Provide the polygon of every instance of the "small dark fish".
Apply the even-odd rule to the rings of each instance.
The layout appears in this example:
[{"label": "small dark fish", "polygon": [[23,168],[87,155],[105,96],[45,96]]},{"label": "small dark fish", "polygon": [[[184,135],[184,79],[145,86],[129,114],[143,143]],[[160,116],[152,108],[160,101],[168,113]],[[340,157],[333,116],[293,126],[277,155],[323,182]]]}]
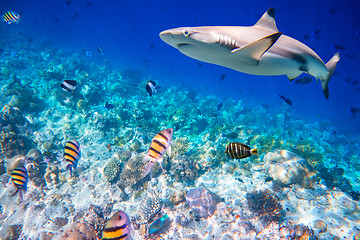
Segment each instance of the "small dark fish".
[{"label": "small dark fish", "polygon": [[86,49],[83,49],[83,53],[84,52],[86,56],[91,57],[92,55],[91,51],[87,51]]},{"label": "small dark fish", "polygon": [[152,51],[153,50],[155,46],[154,42],[153,44],[152,42],[149,47]]},{"label": "small dark fish", "polygon": [[305,34],[304,37],[305,40],[309,39],[310,35],[309,34]]},{"label": "small dark fish", "polygon": [[356,85],[360,82],[358,81],[354,80],[356,81],[352,81],[351,84]]},{"label": "small dark fish", "polygon": [[105,106],[105,107],[107,110],[111,110],[111,109],[115,108],[115,105],[111,104],[106,101]]},{"label": "small dark fish", "polygon": [[236,142],[232,142],[227,145],[225,153],[230,157],[234,159],[237,159],[246,158],[254,154],[257,154],[257,149],[252,149],[248,146],[242,143]]},{"label": "small dark fish", "polygon": [[351,59],[352,59],[357,55],[354,53],[352,54],[345,54],[345,56]]},{"label": "small dark fish", "polygon": [[157,87],[157,86],[156,82],[155,82],[151,80],[149,81],[148,81],[145,88],[149,95],[150,96],[151,96],[158,91],[156,89]]},{"label": "small dark fish", "polygon": [[80,144],[76,141],[72,140],[65,143],[64,157],[65,161],[69,163],[65,169],[70,171],[70,175],[72,178],[72,173],[75,168],[76,168],[81,155],[80,146]]},{"label": "small dark fish", "polygon": [[331,14],[334,14],[337,10],[337,8],[333,8],[329,10],[330,15]]},{"label": "small dark fish", "polygon": [[316,35],[321,33],[321,30],[320,29],[316,29],[314,32],[315,36]]},{"label": "small dark fish", "polygon": [[68,0],[65,2],[66,6],[70,6],[72,3],[72,1],[70,0]]},{"label": "small dark fish", "polygon": [[267,104],[263,104],[265,103],[262,104],[260,105],[266,109],[270,109],[270,106]]},{"label": "small dark fish", "polygon": [[305,77],[298,79],[295,80],[295,83],[298,84],[308,84],[312,82],[312,77],[310,76],[305,76]]},{"label": "small dark fish", "polygon": [[240,182],[243,183],[245,182],[240,178],[239,178],[234,179]]},{"label": "small dark fish", "polygon": [[331,46],[336,50],[342,50],[340,51],[345,50],[345,47],[339,44],[335,44]]},{"label": "small dark fish", "polygon": [[217,107],[217,111],[220,111],[223,105],[222,101],[221,103],[219,103]]},{"label": "small dark fish", "polygon": [[288,98],[285,97],[281,95],[279,95],[281,99],[283,99],[288,105],[292,105],[292,101]]},{"label": "small dark fish", "polygon": [[100,45],[97,49],[97,50],[100,54],[104,54],[104,51],[102,47]]},{"label": "small dark fish", "polygon": [[2,16],[4,21],[8,24],[16,23],[17,24],[20,20],[20,15],[11,11],[9,11],[5,12]]},{"label": "small dark fish", "polygon": [[16,186],[17,190],[11,195],[11,197],[15,195],[15,194],[19,192],[20,198],[22,202],[23,198],[23,193],[25,193],[27,188],[28,174],[27,170],[24,165],[16,168],[11,171],[11,179],[12,183]]},{"label": "small dark fish", "polygon": [[354,107],[353,106],[350,110],[351,115],[352,113],[352,118],[355,118],[357,113],[360,112],[360,108]]},{"label": "small dark fish", "polygon": [[234,140],[232,139],[236,139],[238,137],[238,133],[234,132],[232,132],[228,134],[223,134],[223,138],[224,137]]},{"label": "small dark fish", "polygon": [[55,153],[54,155],[53,153],[49,151],[44,151],[46,152],[42,153],[44,161],[45,162],[47,163],[54,160],[55,159],[56,159]]},{"label": "small dark fish", "polygon": [[72,92],[76,89],[77,85],[77,82],[74,80],[65,80],[60,84],[62,85],[60,85],[63,90],[68,92]]},{"label": "small dark fish", "polygon": [[346,78],[345,82],[348,83],[351,81],[351,77],[347,77],[349,78]]},{"label": "small dark fish", "polygon": [[265,179],[265,183],[268,182],[272,181],[274,179],[272,177],[268,177]]},{"label": "small dark fish", "polygon": [[224,73],[220,76],[220,80],[225,80],[226,74]]},{"label": "small dark fish", "polygon": [[74,20],[79,17],[79,13],[75,13],[71,18],[73,20]]},{"label": "small dark fish", "polygon": [[132,229],[130,220],[126,213],[120,210],[119,210],[107,221],[104,229],[102,232],[102,240],[130,240],[132,239],[131,232]]},{"label": "small dark fish", "polygon": [[152,223],[149,227],[148,231],[149,235],[154,233],[160,230],[164,223],[168,217],[168,216],[166,213],[164,216],[158,219]]}]

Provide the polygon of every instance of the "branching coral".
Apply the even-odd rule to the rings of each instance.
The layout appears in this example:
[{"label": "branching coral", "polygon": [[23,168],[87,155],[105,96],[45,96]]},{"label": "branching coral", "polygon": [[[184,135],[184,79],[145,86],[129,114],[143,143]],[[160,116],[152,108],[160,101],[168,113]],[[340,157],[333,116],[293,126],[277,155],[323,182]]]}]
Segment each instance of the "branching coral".
[{"label": "branching coral", "polygon": [[255,191],[248,193],[247,193],[246,197],[249,207],[250,210],[256,215],[260,217],[260,219],[267,223],[269,223],[272,221],[278,222],[281,218],[283,214],[283,209],[279,201],[278,197],[272,195],[269,190],[261,190],[259,191]]},{"label": "branching coral", "polygon": [[172,159],[171,162],[171,175],[174,176],[177,181],[187,182],[188,181],[192,182],[198,177],[199,173],[199,168],[198,164],[185,155],[178,155],[178,156]]},{"label": "branching coral", "polygon": [[142,174],[145,168],[145,164],[147,164],[142,161],[142,158],[138,155],[134,155],[133,157],[128,160],[124,167],[120,176],[120,187],[124,188],[129,187],[133,187],[136,183],[142,179]]},{"label": "branching coral", "polygon": [[120,160],[116,158],[113,158],[109,160],[104,169],[104,174],[107,180],[111,183],[113,183],[117,181],[121,171],[121,164]]},{"label": "branching coral", "polygon": [[151,189],[146,192],[144,199],[141,204],[139,209],[141,214],[142,219],[146,222],[153,220],[153,218],[157,213],[161,211],[162,205],[161,207],[162,204],[159,191],[155,189]]},{"label": "branching coral", "polygon": [[178,138],[175,142],[174,146],[172,148],[172,152],[171,159],[173,159],[180,155],[181,155],[185,154],[188,149],[189,145],[189,143],[186,138]]}]

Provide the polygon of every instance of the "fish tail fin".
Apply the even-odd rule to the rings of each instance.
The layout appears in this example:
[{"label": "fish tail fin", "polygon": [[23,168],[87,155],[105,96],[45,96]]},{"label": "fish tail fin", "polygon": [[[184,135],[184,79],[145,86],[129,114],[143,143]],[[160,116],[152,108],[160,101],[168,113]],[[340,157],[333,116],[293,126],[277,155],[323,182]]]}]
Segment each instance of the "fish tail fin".
[{"label": "fish tail fin", "polygon": [[258,152],[259,151],[255,148],[256,149],[251,149],[250,152],[252,154],[257,154]]},{"label": "fish tail fin", "polygon": [[146,177],[149,173],[152,175],[152,171],[154,166],[154,162],[152,162],[150,161],[147,165],[144,172],[143,171],[142,178]]},{"label": "fish tail fin", "polygon": [[12,197],[16,195],[19,191],[19,188],[17,188],[15,192],[13,194],[12,193],[10,197]]},{"label": "fish tail fin", "polygon": [[325,64],[328,71],[328,74],[326,78],[322,79],[321,80],[320,78],[323,91],[326,98],[327,99],[329,98],[329,94],[328,83],[333,74],[334,71],[336,67],[337,63],[340,59],[339,53],[335,53],[333,57]]},{"label": "fish tail fin", "polygon": [[70,174],[71,179],[73,176],[72,168],[72,164],[68,164],[66,168],[66,171],[69,170]]}]

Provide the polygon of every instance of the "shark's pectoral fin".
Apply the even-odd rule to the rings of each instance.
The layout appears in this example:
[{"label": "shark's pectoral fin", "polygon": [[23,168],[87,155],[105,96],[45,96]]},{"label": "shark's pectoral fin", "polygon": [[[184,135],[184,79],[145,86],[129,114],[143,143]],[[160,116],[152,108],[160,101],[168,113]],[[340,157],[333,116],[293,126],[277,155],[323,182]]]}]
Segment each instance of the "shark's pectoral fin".
[{"label": "shark's pectoral fin", "polygon": [[237,60],[242,62],[246,64],[253,65],[255,66],[258,65],[261,57],[277,40],[281,35],[281,31],[276,33],[272,34],[265,37],[257,40],[240,48],[236,48],[230,52],[237,58]]},{"label": "shark's pectoral fin", "polygon": [[295,79],[303,73],[301,72],[293,72],[295,73],[291,73],[287,74],[288,79],[291,81]]}]

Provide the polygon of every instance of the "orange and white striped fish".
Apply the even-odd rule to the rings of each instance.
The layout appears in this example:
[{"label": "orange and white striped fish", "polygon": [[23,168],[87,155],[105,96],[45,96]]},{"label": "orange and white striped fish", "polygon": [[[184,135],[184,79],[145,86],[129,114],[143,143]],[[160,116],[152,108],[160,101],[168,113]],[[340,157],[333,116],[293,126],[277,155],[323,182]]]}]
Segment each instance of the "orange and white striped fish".
[{"label": "orange and white striped fish", "polygon": [[167,151],[169,156],[171,156],[171,146],[172,142],[173,130],[172,128],[168,128],[161,131],[154,137],[150,145],[150,147],[145,157],[144,156],[144,161],[149,161],[142,175],[143,178],[147,176],[150,172],[150,176],[152,177],[152,172],[155,162],[158,162],[161,168],[163,169],[161,164],[165,153]]},{"label": "orange and white striped fish", "polygon": [[102,232],[102,240],[133,240],[132,236],[131,236],[133,231],[130,220],[126,213],[120,210],[119,210],[108,220],[103,231]]},{"label": "orange and white striped fish", "polygon": [[64,158],[65,160],[68,164],[66,168],[66,170],[69,170],[70,172],[70,176],[72,177],[73,170],[77,167],[78,162],[81,156],[81,152],[80,145],[77,141],[73,140],[71,141],[67,141],[65,145],[64,154]]},{"label": "orange and white striped fish", "polygon": [[27,188],[28,176],[29,178],[27,170],[25,167],[26,166],[19,166],[11,171],[11,179],[12,183],[16,186],[17,189],[16,190],[11,196],[13,196],[17,193],[19,192],[20,198],[22,202],[23,200],[23,193],[25,193]]}]

